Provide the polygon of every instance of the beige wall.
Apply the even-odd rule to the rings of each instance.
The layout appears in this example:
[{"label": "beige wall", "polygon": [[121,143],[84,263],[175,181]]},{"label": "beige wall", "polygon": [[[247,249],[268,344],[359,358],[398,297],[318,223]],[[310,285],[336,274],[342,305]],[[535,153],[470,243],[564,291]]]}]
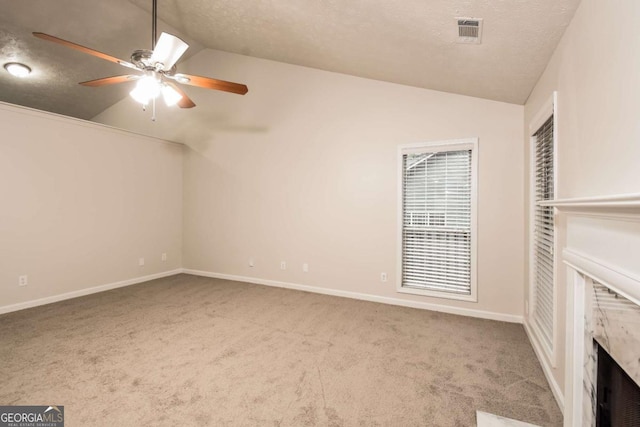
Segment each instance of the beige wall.
[{"label": "beige wall", "polygon": [[[557,198],[566,198],[640,192],[640,169],[637,164],[640,157],[640,122],[638,115],[640,108],[640,41],[634,28],[640,17],[640,3],[636,0],[622,0],[611,2],[596,0],[583,0],[556,51],[525,106],[525,130],[552,91],[558,90],[557,127],[558,147]],[[556,277],[559,294],[557,314],[559,346],[557,369],[552,369],[554,377],[560,388],[564,388],[564,363],[566,270],[559,261]],[[561,213],[558,218],[559,250],[565,245],[564,239],[566,219]],[[526,137],[525,166],[528,180],[529,156],[529,141]]]},{"label": "beige wall", "polygon": [[[50,298],[69,293],[76,294],[90,288],[171,270],[181,267],[182,181],[182,146],[124,132],[99,125],[0,103],[0,127],[3,132],[0,145],[0,311],[43,298]],[[18,276],[27,274],[29,279],[27,287],[18,287]],[[145,267],[138,267],[138,257],[145,257]],[[160,261],[162,252],[167,253],[167,262]]]},{"label": "beige wall", "polygon": [[[523,286],[523,159],[522,134],[523,106],[519,106],[363,79],[270,61],[208,50],[187,61],[187,72],[205,74],[248,84],[249,92],[245,97],[186,88],[198,107],[190,111],[177,111],[175,115],[161,109],[157,123],[139,119],[143,114],[126,99],[95,119],[187,143],[184,160],[184,268],[298,284],[404,300],[433,303],[492,313],[516,321],[522,314]],[[479,189],[478,304],[396,293],[397,233],[397,148],[399,144],[479,136]],[[389,282],[380,282],[381,271],[389,274]],[[255,268],[248,267],[248,258],[255,258]],[[287,271],[280,270],[280,261],[287,261]],[[309,263],[309,273],[301,271],[304,262]]]},{"label": "beige wall", "polygon": [[640,98],[637,91],[640,86],[640,41],[632,28],[640,15],[640,2],[633,0],[618,0],[610,3],[597,0],[583,0],[546,70],[526,103],[526,119],[530,119],[551,91],[558,90],[559,143],[558,168],[559,198],[577,197],[639,192],[639,174],[637,164],[640,157],[640,122],[637,115],[640,110]]}]

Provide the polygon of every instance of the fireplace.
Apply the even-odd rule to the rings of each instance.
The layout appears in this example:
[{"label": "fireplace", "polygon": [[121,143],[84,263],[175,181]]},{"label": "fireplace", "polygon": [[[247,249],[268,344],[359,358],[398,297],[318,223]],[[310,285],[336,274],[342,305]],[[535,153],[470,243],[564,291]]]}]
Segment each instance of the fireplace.
[{"label": "fireplace", "polygon": [[[620,407],[626,405],[625,400],[629,398],[628,391],[634,389],[637,395],[640,382],[640,306],[612,289],[612,285],[604,285],[590,276],[579,274],[579,279],[575,284],[579,298],[574,307],[581,306],[582,322],[574,322],[584,339],[576,342],[581,349],[574,347],[573,376],[581,381],[574,390],[574,414],[572,421],[569,425],[578,427],[633,426],[640,426],[640,423],[630,424],[620,423],[621,415]],[[624,387],[622,396],[619,388]]]},{"label": "fireplace", "polygon": [[562,212],[559,222],[562,236],[562,265],[558,277],[566,277],[566,317],[564,407],[564,427],[640,426],[638,390],[640,383],[640,265],[638,261],[640,252],[640,195],[628,198],[633,206],[625,205],[627,198],[592,200],[557,203]]},{"label": "fireplace", "polygon": [[640,426],[640,388],[604,348],[594,340],[594,344],[597,349],[597,375],[596,386],[597,390],[596,407],[596,427],[627,427]]}]

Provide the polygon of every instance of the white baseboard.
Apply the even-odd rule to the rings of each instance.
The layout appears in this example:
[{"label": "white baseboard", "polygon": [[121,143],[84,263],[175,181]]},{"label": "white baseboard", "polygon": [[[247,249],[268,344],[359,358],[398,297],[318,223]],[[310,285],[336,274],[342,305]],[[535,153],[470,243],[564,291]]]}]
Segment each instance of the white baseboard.
[{"label": "white baseboard", "polygon": [[526,321],[522,323],[540,364],[544,374],[559,407],[564,416],[564,394],[554,377],[552,369],[535,335]]},{"label": "white baseboard", "polygon": [[206,277],[265,285],[268,286],[292,289],[316,293],[362,300],[406,307],[422,309],[472,317],[515,323],[523,323],[523,316],[512,315],[443,305],[374,295],[328,288],[291,283],[265,279],[218,273],[189,269],[183,269],[182,272],[188,274]]},{"label": "white baseboard", "polygon": [[0,314],[26,309],[78,297],[127,286],[151,280],[183,273],[206,277],[243,282],[310,292],[387,304],[434,311],[479,318],[516,323],[523,323],[522,316],[491,312],[424,302],[407,300],[328,288],[319,287],[250,277],[217,273],[190,269],[179,268],[173,270],[130,279],[43,298],[0,307]]},{"label": "white baseboard", "polygon": [[158,273],[134,278],[102,285],[61,294],[24,302],[0,307],[0,314],[12,312],[25,309],[44,305],[60,301],[88,295],[135,284],[178,274],[182,272],[181,268],[177,269]]}]

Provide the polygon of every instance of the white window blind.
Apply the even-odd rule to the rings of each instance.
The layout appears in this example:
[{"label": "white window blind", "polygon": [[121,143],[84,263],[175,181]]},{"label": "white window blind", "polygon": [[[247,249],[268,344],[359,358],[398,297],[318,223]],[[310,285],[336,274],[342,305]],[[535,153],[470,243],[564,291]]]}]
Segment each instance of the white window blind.
[{"label": "white window blind", "polygon": [[402,158],[402,268],[401,287],[469,297],[472,293],[472,213],[473,189],[472,162],[473,150],[469,148],[449,150],[440,146],[438,151],[428,151],[428,147],[421,151],[403,153]]},{"label": "white window blind", "polygon": [[[549,349],[553,349],[554,286],[554,258],[553,254],[554,242],[554,228],[553,207],[540,206],[536,203],[535,209],[534,256],[534,283],[533,290],[534,302],[533,317]],[[554,141],[553,115],[534,133],[535,141],[535,201],[537,202],[554,199],[554,174],[553,163]]]}]

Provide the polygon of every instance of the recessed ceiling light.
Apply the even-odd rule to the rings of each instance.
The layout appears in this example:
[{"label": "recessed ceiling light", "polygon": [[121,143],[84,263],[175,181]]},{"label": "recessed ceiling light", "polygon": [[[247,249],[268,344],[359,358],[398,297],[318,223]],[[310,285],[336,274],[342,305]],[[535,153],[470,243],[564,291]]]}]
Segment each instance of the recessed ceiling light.
[{"label": "recessed ceiling light", "polygon": [[28,76],[31,72],[31,68],[23,64],[14,62],[4,63],[4,68],[12,75],[20,78]]}]

